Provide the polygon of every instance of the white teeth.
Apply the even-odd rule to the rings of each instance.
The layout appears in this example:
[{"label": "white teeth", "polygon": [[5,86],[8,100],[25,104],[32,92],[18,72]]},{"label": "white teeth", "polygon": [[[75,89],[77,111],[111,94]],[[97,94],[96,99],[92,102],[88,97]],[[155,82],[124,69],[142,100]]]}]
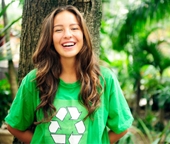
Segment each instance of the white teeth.
[{"label": "white teeth", "polygon": [[66,43],[62,45],[66,47],[67,46],[73,46],[75,44],[73,43]]}]

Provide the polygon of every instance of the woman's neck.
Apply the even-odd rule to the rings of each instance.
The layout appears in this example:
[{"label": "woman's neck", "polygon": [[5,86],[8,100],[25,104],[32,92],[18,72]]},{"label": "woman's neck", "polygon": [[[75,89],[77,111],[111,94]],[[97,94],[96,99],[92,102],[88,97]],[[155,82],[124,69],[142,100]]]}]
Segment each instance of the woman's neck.
[{"label": "woman's neck", "polygon": [[62,70],[60,77],[64,82],[68,83],[72,83],[77,81],[77,78],[75,66],[75,60],[69,59],[65,60],[61,60]]}]

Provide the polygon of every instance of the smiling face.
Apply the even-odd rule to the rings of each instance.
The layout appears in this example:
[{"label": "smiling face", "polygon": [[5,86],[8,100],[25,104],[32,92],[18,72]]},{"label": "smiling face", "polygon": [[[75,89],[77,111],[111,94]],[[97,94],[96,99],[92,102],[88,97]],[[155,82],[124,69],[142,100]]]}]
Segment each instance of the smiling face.
[{"label": "smiling face", "polygon": [[66,11],[64,11],[57,14],[54,19],[53,37],[53,42],[55,49],[58,53],[59,54],[61,59],[66,58],[75,58],[75,57],[80,51],[83,45],[83,33],[77,20],[75,15],[73,13]]}]

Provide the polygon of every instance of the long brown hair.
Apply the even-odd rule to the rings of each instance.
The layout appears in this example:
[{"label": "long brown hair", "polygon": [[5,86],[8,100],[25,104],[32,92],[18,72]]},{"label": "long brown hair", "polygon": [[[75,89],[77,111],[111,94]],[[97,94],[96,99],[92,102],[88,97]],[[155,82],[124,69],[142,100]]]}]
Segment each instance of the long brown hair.
[{"label": "long brown hair", "polygon": [[88,111],[88,115],[86,117],[90,116],[96,109],[100,103],[100,97],[102,90],[101,84],[100,83],[99,76],[101,76],[99,67],[95,56],[93,52],[91,40],[90,35],[85,22],[80,12],[73,6],[67,6],[63,7],[60,7],[56,9],[49,15],[45,18],[43,23],[40,37],[37,48],[33,56],[33,62],[37,71],[36,77],[37,87],[40,92],[40,103],[37,108],[37,110],[42,109],[44,114],[44,120],[52,119],[53,114],[57,111],[53,103],[57,89],[58,89],[59,79],[62,69],[60,61],[60,57],[54,47],[53,42],[53,31],[54,19],[56,15],[63,11],[69,11],[75,15],[79,23],[81,29],[83,33],[83,46],[79,53],[77,54],[76,59],[76,71],[77,77],[81,84],[81,88],[79,96],[79,101],[85,106]]}]

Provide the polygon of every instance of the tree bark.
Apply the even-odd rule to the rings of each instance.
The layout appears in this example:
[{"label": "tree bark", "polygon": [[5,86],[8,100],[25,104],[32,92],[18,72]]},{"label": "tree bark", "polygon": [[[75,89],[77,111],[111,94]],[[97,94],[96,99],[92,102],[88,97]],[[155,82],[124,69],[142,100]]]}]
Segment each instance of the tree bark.
[{"label": "tree bark", "polygon": [[31,58],[33,53],[34,52],[39,38],[41,25],[43,20],[47,15],[48,14],[57,7],[59,6],[66,5],[73,5],[78,8],[83,15],[87,23],[90,32],[92,36],[93,47],[95,48],[95,52],[99,55],[100,44],[99,40],[100,40],[99,36],[100,22],[102,17],[102,13],[101,4],[102,4],[101,0],[50,0],[25,0],[23,11],[22,20],[21,40],[20,51],[20,57],[18,75],[19,83],[20,83],[23,77],[32,69],[33,69],[32,60]]},{"label": "tree bark", "polygon": [[139,104],[141,97],[141,91],[140,87],[141,85],[140,80],[141,80],[140,76],[134,81],[136,81],[135,86],[136,84],[136,89],[135,94],[136,92],[135,96],[136,95],[135,103],[133,113],[134,117],[138,117],[140,114],[140,108]]}]

